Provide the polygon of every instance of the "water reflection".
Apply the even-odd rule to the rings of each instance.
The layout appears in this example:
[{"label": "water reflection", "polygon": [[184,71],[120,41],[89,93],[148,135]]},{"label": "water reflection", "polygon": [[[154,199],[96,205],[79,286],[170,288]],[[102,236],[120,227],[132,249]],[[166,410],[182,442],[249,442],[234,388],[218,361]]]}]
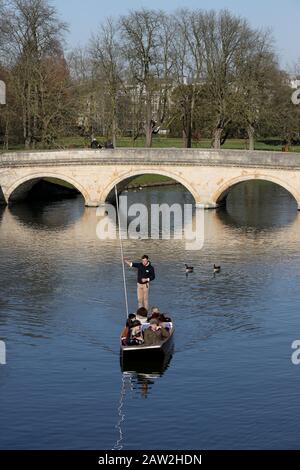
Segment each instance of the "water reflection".
[{"label": "water reflection", "polygon": [[130,376],[132,389],[133,390],[140,394],[141,397],[145,399],[150,397],[149,396],[155,383],[165,374],[167,370],[170,366],[172,360],[174,349],[168,354],[160,364],[156,362],[147,362],[146,364],[132,365],[127,364],[128,370],[124,370],[122,367],[123,374]]},{"label": "water reflection", "polygon": [[124,359],[124,357],[120,356],[120,365],[122,373],[130,373],[139,375],[139,374],[147,376],[149,374],[155,377],[161,377],[166,371],[170,365],[174,351],[174,344],[173,339],[167,352],[158,357],[154,359],[148,358],[150,357],[145,358],[129,359]]},{"label": "water reflection", "polygon": [[[79,195],[70,199],[60,199],[53,201],[39,201],[23,202],[10,206],[10,213],[14,216],[16,220],[24,225],[37,230],[47,230],[47,231],[60,229],[64,230],[69,226],[74,224],[82,217],[85,210],[83,197]],[[74,204],[74,199],[76,199],[77,204]]]},{"label": "water reflection", "polygon": [[[154,362],[153,363],[149,362],[143,366],[138,367],[134,366],[127,368],[132,370],[126,370],[122,369],[123,375],[130,378],[131,389],[134,393],[138,393],[144,399],[148,398],[151,392],[154,384],[162,377],[170,366],[173,355],[172,351],[166,359],[163,366],[158,364]],[[136,370],[133,368],[136,367]]]},{"label": "water reflection", "polygon": [[[0,437],[0,448],[29,448],[33,441],[37,448],[97,448],[100,442],[107,449],[116,439],[116,407],[118,416],[116,448],[144,448],[151,444],[155,448],[161,448],[161,435],[166,436],[166,448],[178,443],[178,448],[208,446],[232,447],[232,443],[241,447],[282,444],[282,422],[287,444],[291,443],[297,424],[295,420],[298,400],[295,369],[290,369],[289,345],[299,329],[300,221],[294,202],[285,191],[270,188],[251,194],[250,188],[244,195],[240,186],[229,195],[227,210],[205,212],[205,243],[202,250],[186,252],[184,240],[124,240],[124,252],[129,259],[139,259],[144,252],[150,255],[158,274],[151,292],[151,302],[170,314],[176,323],[176,355],[164,364],[122,365],[120,374],[118,336],[125,318],[122,272],[119,240],[98,240],[96,233],[98,219],[95,208],[85,209],[81,199],[57,201],[51,205],[27,204],[0,209],[0,252],[2,267],[0,271],[0,336],[7,341],[12,358],[1,376],[3,386],[1,422],[6,430]],[[182,204],[190,202],[190,196],[176,187],[128,193],[129,202]],[[127,276],[130,312],[136,310],[136,272],[128,269]],[[194,267],[194,274],[186,278],[184,266],[186,262]],[[213,264],[223,266],[220,275],[213,277]],[[268,439],[275,429],[278,436],[273,443]],[[155,417],[148,405],[155,399]],[[260,419],[268,410],[268,419]],[[276,408],[276,421],[271,421]],[[286,383],[294,383],[289,391]]]},{"label": "water reflection", "polygon": [[[225,225],[229,225],[233,227],[252,227],[256,230],[267,229],[275,230],[287,225],[292,224],[297,216],[297,204],[292,195],[282,188],[272,183],[265,181],[249,181],[238,185],[232,189],[227,198],[226,209],[221,209],[217,211],[219,218]],[[282,203],[287,209],[283,211],[279,209]]]},{"label": "water reflection", "polygon": [[0,205],[0,223],[1,223],[3,216],[4,213],[6,209],[6,206],[2,205]]},{"label": "water reflection", "polygon": [[152,391],[152,389],[155,384],[165,373],[170,366],[174,351],[174,346],[172,342],[172,346],[167,353],[154,361],[148,360],[147,362],[127,360],[125,363],[120,355],[120,363],[122,375],[122,381],[120,399],[118,406],[118,421],[116,427],[118,434],[118,438],[112,450],[123,450],[125,443],[125,434],[123,430],[125,426],[126,416],[125,407],[127,395],[130,397],[140,395],[142,399],[147,399]]}]

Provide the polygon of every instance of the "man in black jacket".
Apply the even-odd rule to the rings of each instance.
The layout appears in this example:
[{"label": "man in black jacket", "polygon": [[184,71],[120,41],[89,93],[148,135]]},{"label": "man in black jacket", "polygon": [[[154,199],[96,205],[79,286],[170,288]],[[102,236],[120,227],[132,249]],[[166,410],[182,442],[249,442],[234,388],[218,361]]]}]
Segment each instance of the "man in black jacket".
[{"label": "man in black jacket", "polygon": [[142,256],[142,262],[138,263],[131,262],[127,259],[124,261],[131,267],[138,269],[137,283],[137,287],[138,307],[139,308],[143,307],[149,310],[149,298],[150,282],[155,279],[155,273],[154,268],[151,264],[147,255]]}]

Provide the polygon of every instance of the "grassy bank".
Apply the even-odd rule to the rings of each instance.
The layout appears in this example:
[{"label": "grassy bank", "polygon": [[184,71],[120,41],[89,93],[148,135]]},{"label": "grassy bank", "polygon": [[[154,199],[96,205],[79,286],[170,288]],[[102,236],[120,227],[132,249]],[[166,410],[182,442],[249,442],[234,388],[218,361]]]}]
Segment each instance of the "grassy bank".
[{"label": "grassy bank", "polygon": [[[164,176],[153,174],[145,174],[147,175],[142,175],[134,179],[128,184],[128,188],[133,188],[141,186],[152,186],[161,185],[178,184],[173,180]],[[71,189],[74,187],[67,182],[53,178],[44,178],[44,180],[50,183],[67,188]]]},{"label": "grassy bank", "polygon": [[[89,142],[81,137],[65,137],[65,138],[58,140],[54,149],[70,149],[74,148],[77,149],[89,147]],[[179,138],[173,138],[161,136],[154,136],[153,141],[153,148],[183,148],[183,141]],[[255,150],[274,151],[282,151],[282,146],[279,138],[272,138],[258,139],[255,143]],[[135,141],[128,137],[118,138],[117,146],[121,148],[133,148],[131,147],[141,148],[145,147],[145,138],[140,138]],[[222,148],[225,149],[247,150],[247,142],[242,139],[228,139]],[[211,148],[211,141],[208,139],[204,139],[199,142],[193,142],[193,148]],[[9,149],[11,151],[20,151],[24,150],[24,145],[11,145]],[[290,146],[289,152],[300,152],[300,145]],[[98,137],[98,141],[103,143],[106,138]]]},{"label": "grassy bank", "polygon": [[128,184],[128,188],[131,188],[139,186],[149,186],[154,185],[152,186],[163,184],[169,184],[174,181],[167,177],[154,174],[145,174],[147,175],[142,175],[138,177],[133,180]]},{"label": "grassy bank", "polygon": [[[141,175],[134,179],[128,184],[127,188],[135,188],[141,186],[157,186],[161,185],[178,184],[173,180],[166,176],[156,175]],[[59,186],[63,186],[64,188],[73,189],[73,186],[65,181],[59,180],[55,178],[44,178],[44,181],[47,181],[49,183],[55,184]]]},{"label": "grassy bank", "polygon": [[[183,148],[183,141],[179,138],[175,138],[159,136],[154,136],[153,141],[153,148]],[[282,146],[279,138],[275,138],[260,139],[255,142],[255,150],[276,151],[282,151]],[[141,148],[145,147],[145,138],[139,138],[135,141],[128,137],[122,137],[117,140],[117,147],[132,148],[132,147]],[[73,138],[69,137],[60,141],[58,145],[68,148],[81,148],[87,146],[87,142],[83,139],[79,137]],[[248,150],[248,143],[243,139],[228,139],[222,147],[224,149]],[[207,139],[204,139],[199,142],[193,142],[193,148],[211,148],[211,140]],[[300,152],[300,145],[290,146],[290,151],[295,152]],[[100,142],[102,142],[106,139],[99,137],[96,139]]]}]

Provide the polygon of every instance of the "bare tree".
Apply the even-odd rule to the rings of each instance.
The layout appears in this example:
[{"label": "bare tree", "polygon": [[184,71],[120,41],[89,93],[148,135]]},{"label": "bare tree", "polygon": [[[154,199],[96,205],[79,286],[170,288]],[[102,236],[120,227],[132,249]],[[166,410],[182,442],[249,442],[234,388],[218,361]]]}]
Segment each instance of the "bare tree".
[{"label": "bare tree", "polygon": [[8,42],[9,42],[10,38],[10,32],[8,26],[8,21],[10,17],[11,13],[11,12],[8,6],[8,2],[5,0],[0,0],[0,62],[2,62],[4,58],[4,54],[6,50]]},{"label": "bare tree", "polygon": [[[124,55],[128,62],[130,73],[131,82],[134,88],[139,90],[140,102],[144,102],[144,126],[146,138],[146,146],[151,148],[152,144],[153,131],[156,125],[154,107],[157,102],[161,108],[160,119],[160,125],[165,116],[165,108],[167,91],[171,65],[170,58],[168,51],[171,41],[171,35],[170,26],[164,13],[165,12],[142,9],[142,10],[132,12],[127,16],[123,16],[120,21],[122,33]],[[161,24],[166,24],[163,28]]]},{"label": "bare tree", "polygon": [[1,109],[0,128],[6,147],[12,134],[23,140],[28,149],[36,145],[53,146],[58,135],[79,133],[89,140],[94,134],[111,137],[115,146],[117,134],[133,134],[134,140],[141,134],[146,134],[146,145],[150,147],[155,133],[163,126],[169,128],[172,124],[175,135],[183,135],[184,147],[191,147],[194,135],[211,136],[213,147],[220,148],[229,135],[240,135],[246,131],[249,139],[249,148],[253,150],[255,137],[260,131],[282,136],[282,140],[291,143],[299,138],[299,107],[291,104],[291,91],[288,77],[280,71],[272,45],[274,40],[269,33],[252,29],[246,20],[235,16],[226,10],[220,12],[182,9],[169,16],[162,11],[141,9],[115,19],[108,19],[90,41],[87,48],[73,50],[66,62],[63,49],[63,36],[67,28],[58,18],[55,8],[46,0],[0,0],[0,77],[7,82],[7,106]]},{"label": "bare tree", "polygon": [[84,85],[85,84],[92,79],[92,67],[88,49],[84,47],[78,47],[71,50],[67,56],[67,60],[70,73],[72,80],[76,83],[80,85]]},{"label": "bare tree", "polygon": [[76,104],[75,108],[76,116],[76,131],[90,144],[92,136],[100,129],[97,122],[99,115],[98,109],[101,99],[97,95],[97,84],[93,77],[93,66],[90,57],[88,48],[79,47],[72,50],[68,55],[67,59],[72,81],[73,90],[76,97]]},{"label": "bare tree", "polygon": [[99,80],[104,87],[103,91],[107,93],[109,101],[110,114],[109,119],[113,144],[115,148],[117,144],[117,105],[119,92],[123,87],[123,79],[124,63],[119,40],[119,26],[117,22],[112,19],[107,19],[105,23],[102,25],[98,34],[92,37],[89,48],[90,57],[93,68],[96,81]]},{"label": "bare tree", "polygon": [[269,32],[257,31],[249,31],[245,39],[245,43],[236,54],[236,85],[235,116],[233,120],[246,129],[249,141],[249,149],[254,151],[254,136],[261,121],[265,118],[267,111],[269,98],[273,93],[274,85],[279,68],[271,44],[271,37]]},{"label": "bare tree", "polygon": [[174,40],[175,60],[174,75],[175,89],[173,95],[173,99],[180,115],[183,131],[184,147],[189,148],[192,146],[192,132],[195,118],[196,104],[203,79],[203,46],[199,32],[199,22],[197,18],[198,14],[192,11],[183,9],[176,12],[175,16],[176,32]]},{"label": "bare tree", "polygon": [[238,85],[237,81],[239,76],[238,69],[241,63],[240,59],[252,44],[249,40],[252,36],[252,32],[246,20],[233,16],[229,11],[225,10],[218,13],[214,11],[204,12],[199,12],[196,19],[199,23],[198,31],[203,45],[203,63],[205,70],[205,78],[206,82],[212,109],[215,116],[215,123],[213,131],[213,140],[212,144],[214,148],[220,148],[222,134],[227,126],[231,121],[235,111],[237,96],[236,92]]},{"label": "bare tree", "polygon": [[67,28],[65,24],[59,21],[55,8],[49,5],[46,0],[12,0],[10,13],[7,19],[7,33],[9,37],[9,46],[6,51],[10,59],[10,67],[12,74],[14,87],[20,101],[22,110],[23,134],[26,148],[34,147],[36,142],[41,138],[40,128],[42,124],[40,118],[42,102],[41,97],[45,91],[43,87],[45,83],[43,75],[50,57],[55,57],[59,61],[63,55],[61,45],[62,35]]},{"label": "bare tree", "polygon": [[270,93],[268,101],[265,102],[266,112],[264,122],[265,134],[280,137],[284,150],[288,150],[289,146],[296,142],[300,142],[300,105],[295,105],[291,99],[292,91],[289,74],[281,71],[274,76],[272,93]]},{"label": "bare tree", "polygon": [[155,118],[156,124],[156,132],[163,126],[167,118],[170,118],[170,96],[174,86],[175,49],[174,48],[174,36],[176,33],[176,25],[173,17],[169,16],[164,13],[161,13],[161,25],[158,34],[159,50],[156,74],[157,73],[156,106]]}]

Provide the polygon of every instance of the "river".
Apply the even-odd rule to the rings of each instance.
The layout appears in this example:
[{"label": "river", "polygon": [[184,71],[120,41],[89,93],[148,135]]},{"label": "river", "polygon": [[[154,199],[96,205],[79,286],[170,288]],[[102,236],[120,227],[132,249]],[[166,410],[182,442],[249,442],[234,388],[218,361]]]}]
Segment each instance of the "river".
[{"label": "river", "polygon": [[[124,249],[127,257],[136,259],[146,252],[150,256],[158,274],[151,288],[151,302],[170,314],[176,325],[174,353],[165,369],[151,373],[121,373],[118,337],[125,320],[122,273],[118,240],[99,240],[96,235],[97,218],[95,209],[85,207],[81,197],[47,202],[28,202],[0,209],[0,339],[6,342],[7,364],[0,366],[0,449],[244,449],[299,448],[300,423],[298,418],[300,378],[300,366],[293,365],[291,343],[300,337],[300,214],[292,197],[276,185],[261,182],[248,182],[231,190],[226,209],[205,212],[205,242],[202,250],[187,252],[183,240],[125,240]],[[127,193],[130,202],[192,204],[192,197],[180,187],[165,187]],[[130,311],[136,309],[136,272],[126,270]],[[194,265],[195,272],[186,277],[183,263]],[[221,274],[213,275],[213,263],[222,265]]]}]

